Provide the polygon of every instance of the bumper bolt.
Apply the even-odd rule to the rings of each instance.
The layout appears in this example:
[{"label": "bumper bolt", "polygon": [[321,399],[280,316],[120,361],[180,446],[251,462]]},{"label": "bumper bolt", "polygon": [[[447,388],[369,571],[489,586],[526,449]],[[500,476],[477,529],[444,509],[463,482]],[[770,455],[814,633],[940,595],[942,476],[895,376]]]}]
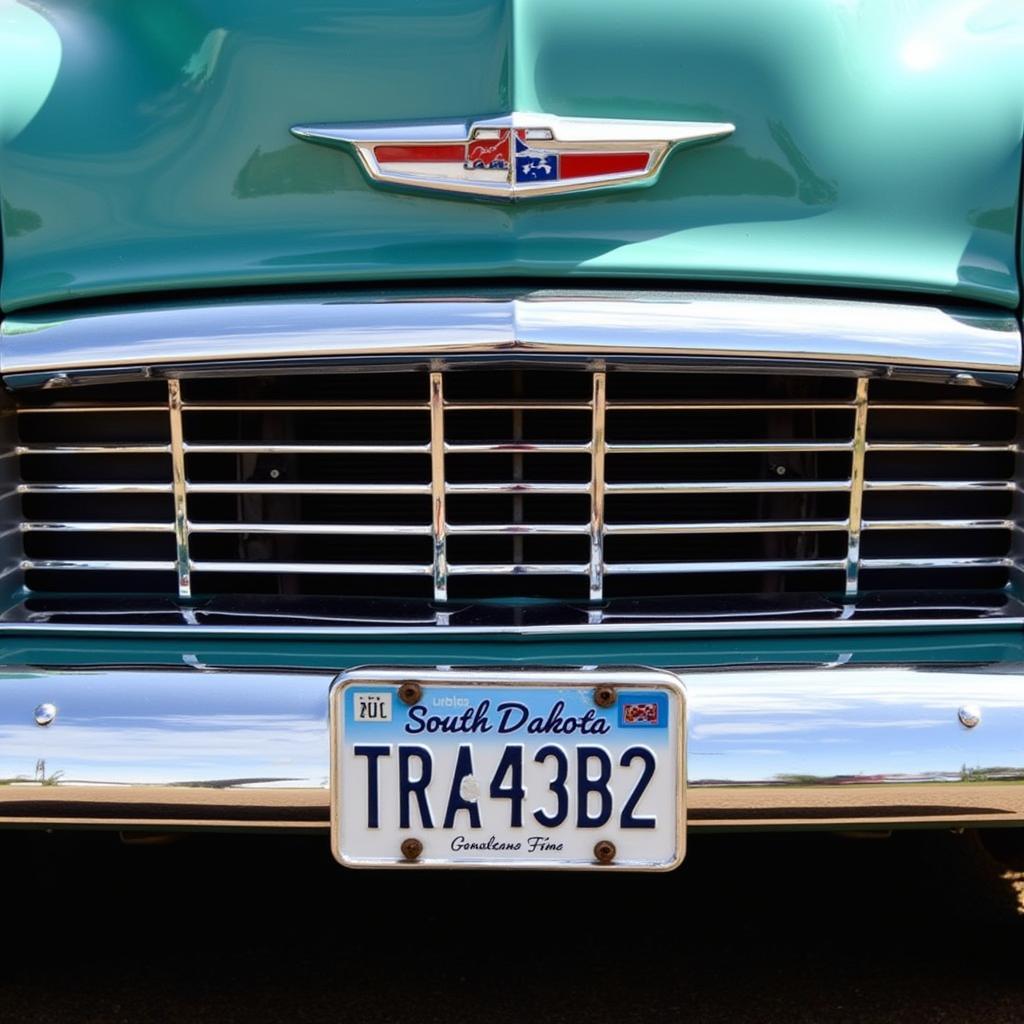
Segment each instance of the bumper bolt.
[{"label": "bumper bolt", "polygon": [[616,853],[616,847],[611,841],[605,840],[601,840],[594,846],[594,854],[597,861],[601,864],[609,864],[614,860]]},{"label": "bumper bolt", "polygon": [[961,724],[966,728],[971,729],[980,724],[981,718],[981,710],[975,705],[963,705],[958,710],[958,718]]},{"label": "bumper bolt", "polygon": [[400,849],[405,860],[411,862],[417,860],[423,852],[423,845],[421,841],[415,838],[410,837],[402,841]]},{"label": "bumper bolt", "polygon": [[617,697],[614,687],[608,686],[597,686],[594,691],[594,701],[599,707],[606,708],[612,707],[616,702]]},{"label": "bumper bolt", "polygon": [[55,720],[57,713],[57,707],[53,704],[48,702],[39,704],[35,709],[34,714],[35,723],[40,726],[48,726]]},{"label": "bumper bolt", "polygon": [[401,700],[408,705],[415,705],[422,699],[422,688],[418,683],[410,681],[402,684],[398,690],[398,695]]}]

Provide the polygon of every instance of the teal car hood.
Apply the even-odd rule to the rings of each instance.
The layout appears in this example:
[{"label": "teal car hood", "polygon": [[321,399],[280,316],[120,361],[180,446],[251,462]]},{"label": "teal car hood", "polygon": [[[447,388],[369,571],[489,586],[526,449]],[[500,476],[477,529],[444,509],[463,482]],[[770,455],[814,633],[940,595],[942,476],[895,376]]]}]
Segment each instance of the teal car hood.
[{"label": "teal car hood", "polygon": [[[1017,306],[1024,76],[1024,13],[1018,0],[774,0],[430,0],[202,0],[125,3],[121,0],[0,0],[0,197],[3,230],[2,307],[9,310],[61,300],[161,290],[308,283],[497,277],[654,279],[915,291]],[[732,122],[737,130],[722,140],[674,152],[651,187],[507,203],[387,190],[369,182],[352,154],[293,138],[293,124],[470,120],[516,110],[580,117]]]}]

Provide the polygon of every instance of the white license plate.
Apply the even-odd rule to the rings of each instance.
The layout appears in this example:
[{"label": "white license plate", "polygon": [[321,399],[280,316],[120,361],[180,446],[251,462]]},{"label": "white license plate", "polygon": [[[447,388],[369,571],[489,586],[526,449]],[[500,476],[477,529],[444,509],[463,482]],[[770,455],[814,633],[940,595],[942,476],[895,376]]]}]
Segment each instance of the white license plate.
[{"label": "white license plate", "polygon": [[664,671],[638,669],[582,670],[466,670],[363,668],[343,674],[332,688],[332,847],[337,860],[349,866],[500,867],[670,869],[681,863],[685,850],[684,773],[685,695],[678,678]]}]

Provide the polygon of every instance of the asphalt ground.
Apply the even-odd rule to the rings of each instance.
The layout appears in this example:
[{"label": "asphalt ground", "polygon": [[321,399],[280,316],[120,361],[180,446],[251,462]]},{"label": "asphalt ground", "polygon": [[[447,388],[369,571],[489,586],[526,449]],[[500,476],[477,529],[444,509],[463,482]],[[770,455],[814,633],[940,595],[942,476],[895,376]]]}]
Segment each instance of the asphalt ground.
[{"label": "asphalt ground", "polygon": [[887,839],[781,835],[692,837],[685,866],[669,876],[348,872],[331,861],[325,838],[198,836],[165,846],[124,846],[114,834],[16,833],[1,834],[0,1020],[23,1022],[417,1022],[718,1022],[1022,1022],[1024,1013],[1024,874],[997,879],[978,871],[973,847],[960,836],[911,833]]}]

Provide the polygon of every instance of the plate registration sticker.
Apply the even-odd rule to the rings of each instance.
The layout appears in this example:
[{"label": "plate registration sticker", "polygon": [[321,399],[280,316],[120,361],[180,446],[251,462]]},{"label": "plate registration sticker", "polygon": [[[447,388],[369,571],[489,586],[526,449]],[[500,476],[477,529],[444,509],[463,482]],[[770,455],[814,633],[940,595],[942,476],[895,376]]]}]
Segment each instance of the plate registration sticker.
[{"label": "plate registration sticker", "polygon": [[331,695],[332,763],[332,841],[336,858],[350,866],[424,866],[669,869],[679,864],[684,854],[684,691],[677,677],[657,670],[615,669],[606,671],[382,669],[365,668],[346,673],[336,682]]}]

